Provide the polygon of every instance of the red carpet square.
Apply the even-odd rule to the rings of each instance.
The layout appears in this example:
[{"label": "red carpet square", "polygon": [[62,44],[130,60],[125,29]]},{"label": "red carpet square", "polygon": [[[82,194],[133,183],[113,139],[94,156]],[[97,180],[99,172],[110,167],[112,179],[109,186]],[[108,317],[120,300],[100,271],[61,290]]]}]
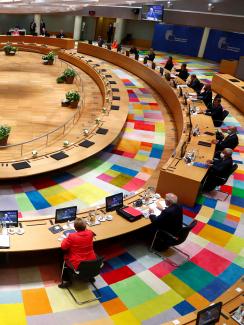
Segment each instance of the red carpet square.
[{"label": "red carpet square", "polygon": [[207,271],[216,276],[217,276],[223,272],[231,263],[231,262],[224,258],[206,249],[204,249],[201,251],[190,260]]},{"label": "red carpet square", "polygon": [[150,270],[150,271],[160,279],[169,273],[171,273],[176,267],[173,266],[166,262],[161,262],[155,265],[148,269]]},{"label": "red carpet square", "polygon": [[197,225],[192,229],[192,231],[194,234],[198,234],[203,228],[205,225],[203,222],[199,221],[197,221]]},{"label": "red carpet square", "polygon": [[102,274],[101,275],[103,278],[109,285],[123,280],[128,278],[136,274],[129,268],[130,267],[125,266],[118,269],[114,270],[113,271]]}]

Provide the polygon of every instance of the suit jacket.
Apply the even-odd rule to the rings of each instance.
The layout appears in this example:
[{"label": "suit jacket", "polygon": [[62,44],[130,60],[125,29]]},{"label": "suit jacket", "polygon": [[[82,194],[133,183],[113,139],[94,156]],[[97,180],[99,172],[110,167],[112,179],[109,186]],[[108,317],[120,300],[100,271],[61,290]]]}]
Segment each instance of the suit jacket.
[{"label": "suit jacket", "polygon": [[179,72],[178,77],[183,80],[186,81],[187,77],[188,79],[189,74],[187,68],[186,70],[176,69],[178,70],[175,70]]},{"label": "suit jacket", "polygon": [[155,57],[155,53],[149,53],[148,56],[148,60],[150,61],[154,61]]},{"label": "suit jacket", "polygon": [[210,90],[206,90],[208,91],[204,91],[197,97],[202,100],[203,100],[204,104],[205,102],[206,107],[211,108],[212,104],[212,91]]},{"label": "suit jacket", "polygon": [[174,65],[172,62],[166,62],[165,67],[163,67],[167,70],[171,71]]},{"label": "suit jacket", "polygon": [[214,107],[210,110],[206,111],[206,115],[210,115],[212,117],[214,124],[217,121],[222,121],[223,119],[223,107],[220,105],[218,105],[218,106],[214,108]]},{"label": "suit jacket", "polygon": [[152,223],[156,228],[164,230],[174,235],[177,235],[182,228],[183,218],[183,213],[182,208],[179,204],[174,204],[164,209],[158,217],[152,214],[149,217]]},{"label": "suit jacket", "polygon": [[69,236],[63,240],[61,244],[61,248],[65,251],[65,255],[64,257],[65,261],[69,264],[72,264],[75,269],[77,269],[81,261],[93,260],[96,259],[96,255],[93,249],[93,239],[94,233],[91,231],[86,229],[86,230],[73,233],[69,234]]},{"label": "suit jacket", "polygon": [[197,93],[200,92],[201,88],[201,81],[200,83],[199,79],[195,78],[197,79],[195,79],[188,84],[188,86],[196,91]]},{"label": "suit jacket", "polygon": [[216,146],[216,151],[221,151],[225,149],[226,148],[234,149],[239,143],[238,137],[236,133],[234,133],[227,136],[221,141],[218,142]]},{"label": "suit jacket", "polygon": [[230,175],[233,164],[233,161],[231,157],[230,157],[226,159],[214,160],[213,164],[210,168],[209,170],[209,174],[210,178],[212,174],[213,178],[215,176],[222,177],[224,178],[229,176]]}]

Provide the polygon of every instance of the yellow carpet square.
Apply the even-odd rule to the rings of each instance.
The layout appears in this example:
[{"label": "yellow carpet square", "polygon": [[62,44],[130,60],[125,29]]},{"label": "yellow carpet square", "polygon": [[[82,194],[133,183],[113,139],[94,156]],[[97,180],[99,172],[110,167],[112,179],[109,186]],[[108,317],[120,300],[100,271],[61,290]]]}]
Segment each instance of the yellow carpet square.
[{"label": "yellow carpet square", "polygon": [[232,235],[226,232],[209,225],[205,225],[203,229],[199,232],[199,236],[200,236],[214,243],[223,247],[225,246],[230,239]]},{"label": "yellow carpet square", "polygon": [[115,325],[126,325],[124,324],[133,325],[139,325],[142,323],[137,319],[136,319],[134,315],[129,311],[126,311],[112,316],[111,317],[114,322]]},{"label": "yellow carpet square", "polygon": [[27,324],[25,314],[24,305],[22,304],[0,304],[0,324],[3,325],[25,325]]}]

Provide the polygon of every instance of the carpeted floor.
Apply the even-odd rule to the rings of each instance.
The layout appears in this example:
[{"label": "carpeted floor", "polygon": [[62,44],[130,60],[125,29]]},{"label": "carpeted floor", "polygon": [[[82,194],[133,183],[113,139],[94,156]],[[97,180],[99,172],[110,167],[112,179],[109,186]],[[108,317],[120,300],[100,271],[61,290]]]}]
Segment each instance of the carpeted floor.
[{"label": "carpeted floor", "polygon": [[[186,222],[194,218],[199,222],[181,248],[191,255],[191,261],[176,269],[149,252],[143,238],[137,233],[131,238],[115,240],[112,245],[108,244],[102,248],[98,247],[98,252],[107,258],[101,274],[96,280],[103,296],[100,302],[78,307],[71,299],[66,291],[57,287],[60,271],[56,261],[40,265],[33,263],[32,267],[10,268],[0,273],[0,323],[4,325],[41,324],[51,325],[96,324],[157,324],[177,318],[199,308],[206,306],[230,287],[243,273],[244,260],[243,255],[244,240],[243,235],[243,221],[241,217],[244,205],[243,130],[234,116],[227,116],[223,128],[232,125],[238,126],[240,144],[234,152],[234,160],[239,163],[239,168],[222,189],[231,195],[224,201],[200,195],[194,208],[184,207],[184,218]],[[1,208],[18,208],[24,217],[49,213],[56,207],[76,203],[80,208],[100,202],[106,195],[122,189],[126,191],[134,191],[144,184],[159,161],[163,151],[164,137],[163,117],[155,101],[144,87],[142,88],[139,80],[120,70],[115,70],[127,87],[130,100],[130,114],[122,137],[118,142],[99,155],[66,172],[43,178],[38,178],[29,183],[22,183],[12,186],[0,185]],[[178,62],[191,60],[191,69],[201,66],[203,79],[207,79],[217,66],[211,65],[207,70],[207,62],[183,57]],[[85,297],[92,294],[85,288],[82,293]],[[173,255],[174,259],[178,260],[179,255]]]}]

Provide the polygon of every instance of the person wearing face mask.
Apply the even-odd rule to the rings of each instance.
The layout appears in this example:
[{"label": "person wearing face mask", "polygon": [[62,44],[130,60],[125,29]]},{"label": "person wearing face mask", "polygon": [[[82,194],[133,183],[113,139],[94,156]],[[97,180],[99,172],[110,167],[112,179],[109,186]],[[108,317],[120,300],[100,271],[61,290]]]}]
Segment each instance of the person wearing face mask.
[{"label": "person wearing face mask", "polygon": [[203,186],[202,190],[205,192],[209,192],[213,190],[214,190],[215,187],[219,185],[219,177],[221,178],[225,178],[229,176],[232,170],[233,165],[232,154],[233,150],[229,148],[225,148],[220,154],[220,159],[209,160],[208,159],[207,164],[209,167],[208,171],[203,182]]},{"label": "person wearing face mask", "polygon": [[237,134],[237,129],[235,126],[231,126],[227,131],[228,134],[225,138],[222,134],[222,139],[220,140],[215,140],[212,142],[216,144],[216,152],[222,151],[226,148],[234,149],[238,146],[239,142]]},{"label": "person wearing face mask", "polygon": [[[183,226],[183,211],[181,205],[178,204],[178,199],[176,195],[172,193],[167,193],[165,196],[165,201],[166,207],[165,209],[160,201],[157,202],[157,208],[162,211],[159,216],[155,216],[153,209],[149,208],[149,213],[150,213],[149,217],[152,223],[154,230],[163,230],[168,232],[174,236],[177,236]],[[169,246],[168,237],[165,235],[164,246],[158,247],[160,250],[167,249]]]}]

